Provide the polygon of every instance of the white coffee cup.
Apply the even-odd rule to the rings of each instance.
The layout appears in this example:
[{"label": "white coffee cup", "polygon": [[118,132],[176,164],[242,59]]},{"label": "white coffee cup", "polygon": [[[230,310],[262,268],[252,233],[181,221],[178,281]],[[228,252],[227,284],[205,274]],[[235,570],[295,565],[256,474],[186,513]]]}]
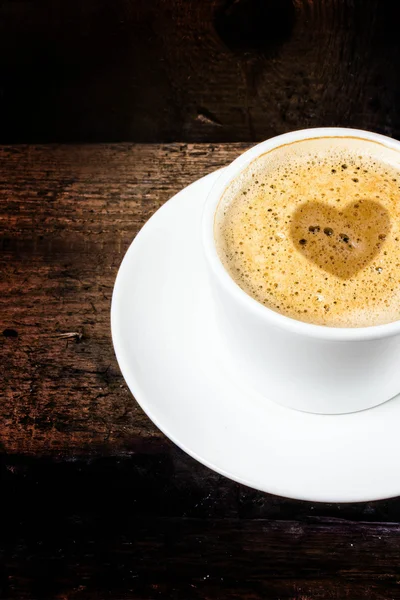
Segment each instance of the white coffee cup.
[{"label": "white coffee cup", "polygon": [[214,219],[217,206],[227,186],[257,157],[284,144],[313,138],[330,137],[349,137],[375,141],[399,152],[399,169],[400,165],[400,142],[384,136],[360,130],[340,128],[317,128],[288,133],[258,144],[234,160],[222,173],[212,188],[206,203],[203,219],[203,244],[221,332],[226,342],[230,360],[243,381],[267,398],[289,407],[303,411],[330,414],[348,413],[370,408],[391,399],[400,392],[400,321],[382,325],[358,328],[335,328],[301,322],[278,313],[262,305],[243,291],[226,271],[217,253],[214,235]]}]

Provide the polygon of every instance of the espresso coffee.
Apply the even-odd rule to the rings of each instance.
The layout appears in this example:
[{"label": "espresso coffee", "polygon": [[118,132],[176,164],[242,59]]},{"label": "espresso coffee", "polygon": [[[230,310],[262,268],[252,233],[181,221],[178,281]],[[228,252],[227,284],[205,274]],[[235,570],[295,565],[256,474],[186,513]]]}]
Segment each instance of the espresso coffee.
[{"label": "espresso coffee", "polygon": [[226,189],[216,211],[214,229],[217,251],[224,266],[235,282],[249,295],[272,310],[301,321],[333,327],[361,327],[388,323],[400,319],[400,153],[379,143],[355,138],[338,138],[309,139],[282,146],[255,159]]}]

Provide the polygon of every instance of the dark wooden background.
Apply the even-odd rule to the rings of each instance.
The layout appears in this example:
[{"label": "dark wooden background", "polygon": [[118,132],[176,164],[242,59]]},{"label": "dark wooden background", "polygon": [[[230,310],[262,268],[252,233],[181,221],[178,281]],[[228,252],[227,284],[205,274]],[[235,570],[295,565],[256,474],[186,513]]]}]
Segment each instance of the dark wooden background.
[{"label": "dark wooden background", "polygon": [[289,130],[312,126],[335,125],[360,127],[400,137],[400,47],[398,41],[400,5],[394,0],[0,0],[0,142],[125,141],[163,142],[186,141],[257,141]]},{"label": "dark wooden background", "polygon": [[349,505],[305,503],[274,497],[238,485],[201,466],[170,443],[143,414],[126,388],[113,354],[109,328],[109,310],[114,279],[123,254],[141,226],[175,191],[232,160],[251,143],[288,130],[311,126],[340,125],[366,128],[400,138],[399,75],[400,71],[399,6],[383,0],[0,0],[0,169],[0,491],[0,599],[120,599],[375,600],[400,599],[400,499]]}]

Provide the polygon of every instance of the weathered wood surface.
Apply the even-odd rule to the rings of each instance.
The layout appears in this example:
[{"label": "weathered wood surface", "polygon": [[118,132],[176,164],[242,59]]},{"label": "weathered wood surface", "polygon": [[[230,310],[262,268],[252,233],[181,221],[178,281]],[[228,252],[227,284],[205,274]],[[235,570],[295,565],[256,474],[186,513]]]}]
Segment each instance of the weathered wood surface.
[{"label": "weathered wood surface", "polygon": [[45,141],[253,141],[290,130],[311,126],[337,125],[361,127],[400,137],[400,108],[399,95],[400,45],[398,39],[399,3],[393,0],[112,0],[44,0],[37,2],[3,0],[0,4],[0,142]]},{"label": "weathered wood surface", "polygon": [[5,451],[28,453],[96,452],[96,448],[114,453],[132,450],[138,438],[142,441],[161,436],[133,403],[116,363],[111,342],[109,317],[112,289],[119,265],[126,250],[140,228],[163,203],[181,188],[232,159],[244,148],[240,145],[220,146],[191,146],[175,144],[167,146],[69,146],[4,148],[0,150],[1,271],[0,306],[3,327],[1,368],[6,396],[2,402],[1,443]]},{"label": "weathered wood surface", "polygon": [[0,472],[3,509],[0,513],[0,597],[34,599],[155,598],[283,600],[400,599],[400,500],[348,505],[314,504],[283,499],[245,488],[214,473],[185,455],[160,433],[138,407],[124,384],[113,354],[109,326],[109,309],[114,278],[125,250],[148,217],[180,188],[232,160],[246,145],[182,144],[154,146],[125,144],[89,146],[24,146],[0,148],[0,319],[1,327],[0,398]]}]

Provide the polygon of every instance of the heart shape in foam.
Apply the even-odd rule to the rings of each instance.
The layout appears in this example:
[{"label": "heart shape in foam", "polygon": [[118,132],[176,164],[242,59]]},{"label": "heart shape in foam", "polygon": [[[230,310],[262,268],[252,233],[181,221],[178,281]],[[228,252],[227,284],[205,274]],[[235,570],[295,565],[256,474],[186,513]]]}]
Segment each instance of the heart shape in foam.
[{"label": "heart shape in foam", "polygon": [[325,271],[342,279],[349,279],[361,270],[381,251],[391,227],[390,217],[386,209],[378,202],[366,199],[362,199],[349,204],[342,210],[320,202],[310,201],[299,206],[293,214],[290,229],[291,238],[297,250],[309,260]]}]

